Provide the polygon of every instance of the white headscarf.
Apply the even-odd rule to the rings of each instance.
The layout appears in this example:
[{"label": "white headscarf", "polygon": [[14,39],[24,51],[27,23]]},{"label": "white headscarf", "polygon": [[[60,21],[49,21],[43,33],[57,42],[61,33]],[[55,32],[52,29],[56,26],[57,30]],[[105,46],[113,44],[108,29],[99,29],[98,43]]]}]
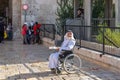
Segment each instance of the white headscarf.
[{"label": "white headscarf", "polygon": [[[75,40],[74,36],[72,31],[69,31],[65,34],[64,39],[71,39]],[[70,32],[72,33],[72,36],[70,37],[67,36],[67,33]]]}]

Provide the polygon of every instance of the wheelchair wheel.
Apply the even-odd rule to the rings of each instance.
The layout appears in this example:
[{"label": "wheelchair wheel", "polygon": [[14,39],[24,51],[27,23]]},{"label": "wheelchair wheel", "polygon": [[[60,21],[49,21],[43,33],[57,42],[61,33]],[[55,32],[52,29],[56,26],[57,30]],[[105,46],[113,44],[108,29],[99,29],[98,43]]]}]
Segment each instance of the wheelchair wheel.
[{"label": "wheelchair wheel", "polygon": [[80,70],[82,63],[80,57],[75,54],[71,54],[69,55],[65,58],[63,66],[64,70],[68,73],[79,73],[80,71]]}]

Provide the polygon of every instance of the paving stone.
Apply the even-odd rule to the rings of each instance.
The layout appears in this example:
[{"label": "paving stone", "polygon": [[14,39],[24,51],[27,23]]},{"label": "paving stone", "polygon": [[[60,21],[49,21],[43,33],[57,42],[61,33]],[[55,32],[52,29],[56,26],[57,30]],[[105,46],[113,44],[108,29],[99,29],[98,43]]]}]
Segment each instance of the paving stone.
[{"label": "paving stone", "polygon": [[4,73],[1,74],[0,72],[0,80],[2,80],[6,79],[6,74]]},{"label": "paving stone", "polygon": [[69,74],[64,71],[60,74],[58,75],[51,73],[50,69],[48,67],[48,58],[50,54],[54,52],[55,51],[50,50],[46,47],[42,45],[24,45],[22,44],[22,40],[20,41],[21,40],[15,41],[17,40],[10,42],[5,42],[5,44],[4,45],[0,45],[0,52],[1,50],[0,57],[0,80],[120,80],[120,73],[116,72],[111,72],[111,70],[103,68],[103,67],[97,65],[87,61],[83,59],[82,60],[83,65],[82,66],[81,71],[83,72],[80,72],[78,76],[78,74]]}]

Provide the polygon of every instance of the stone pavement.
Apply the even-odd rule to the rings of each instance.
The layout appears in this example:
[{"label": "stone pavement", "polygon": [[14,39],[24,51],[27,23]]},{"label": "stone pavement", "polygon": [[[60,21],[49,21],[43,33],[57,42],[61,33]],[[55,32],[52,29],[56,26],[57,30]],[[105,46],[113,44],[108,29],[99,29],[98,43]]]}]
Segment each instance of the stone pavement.
[{"label": "stone pavement", "polygon": [[82,71],[79,75],[77,74],[68,74],[64,72],[62,74],[58,75],[52,74],[49,69],[48,66],[48,58],[50,53],[55,52],[51,50],[50,50],[46,47],[42,45],[36,45],[38,44],[32,45],[24,45],[23,46],[22,41],[18,40],[10,42],[6,40],[4,44],[0,44],[0,80],[120,80],[120,73],[116,72],[111,72],[111,70],[103,68],[102,67],[89,62],[82,59],[83,64],[82,67]]}]

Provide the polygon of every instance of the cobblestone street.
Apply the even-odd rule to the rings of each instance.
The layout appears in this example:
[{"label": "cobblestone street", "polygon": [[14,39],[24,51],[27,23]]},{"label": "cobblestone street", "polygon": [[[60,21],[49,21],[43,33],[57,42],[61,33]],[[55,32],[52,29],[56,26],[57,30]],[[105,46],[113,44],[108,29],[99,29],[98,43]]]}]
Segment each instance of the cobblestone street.
[{"label": "cobblestone street", "polygon": [[82,71],[79,75],[77,74],[67,74],[66,72],[62,72],[62,74],[58,75],[52,74],[49,69],[48,66],[48,60],[49,54],[53,52],[54,51],[50,50],[46,47],[42,45],[36,45],[38,44],[32,45],[23,45],[21,40],[16,40],[12,42],[7,41],[6,40],[4,44],[0,44],[0,80],[120,80],[120,74],[116,72],[111,72],[110,70],[106,69],[103,68],[99,66],[92,63],[88,62],[84,60],[82,60],[83,65],[82,66]]}]

